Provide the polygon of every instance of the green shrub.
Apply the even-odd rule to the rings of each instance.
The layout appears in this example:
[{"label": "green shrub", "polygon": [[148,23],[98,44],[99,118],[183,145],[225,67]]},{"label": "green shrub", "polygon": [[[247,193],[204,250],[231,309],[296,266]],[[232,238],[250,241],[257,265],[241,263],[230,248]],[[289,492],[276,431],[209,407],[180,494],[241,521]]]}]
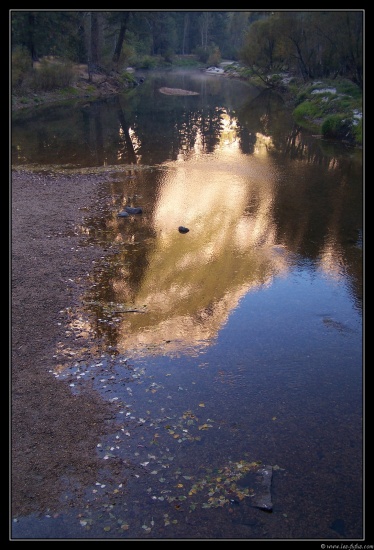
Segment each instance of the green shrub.
[{"label": "green shrub", "polygon": [[173,49],[169,48],[164,52],[163,57],[163,59],[166,63],[171,64],[173,63],[174,55]]},{"label": "green shrub", "polygon": [[322,135],[327,138],[340,139],[350,139],[352,136],[352,124],[347,118],[342,115],[332,115],[327,117],[323,123],[321,129]]},{"label": "green shrub", "polygon": [[36,91],[49,91],[70,86],[73,84],[75,76],[71,62],[51,62],[46,60],[42,60],[39,68],[34,71],[34,75],[30,86]]},{"label": "green shrub", "polygon": [[193,54],[196,55],[199,61],[205,64],[208,62],[209,54],[208,50],[204,49],[203,47],[199,46],[194,49]]},{"label": "green shrub", "polygon": [[132,66],[136,61],[136,52],[135,48],[127,44],[124,44],[121,52],[119,66],[122,67]]},{"label": "green shrub", "polygon": [[61,96],[65,96],[78,95],[79,93],[77,89],[73,87],[65,87],[67,88],[63,88],[58,92]]},{"label": "green shrub", "polygon": [[119,80],[120,78],[121,83],[127,86],[130,85],[134,86],[138,84],[138,83],[134,75],[126,71],[123,71],[121,74]]},{"label": "green shrub", "polygon": [[136,68],[141,69],[153,69],[157,67],[158,61],[156,57],[154,56],[150,56],[146,55],[137,59],[135,64]]},{"label": "green shrub", "polygon": [[183,67],[196,67],[200,66],[200,64],[195,55],[177,55],[173,57],[173,64],[174,66]]},{"label": "green shrub", "polygon": [[279,74],[275,74],[277,73],[270,75],[268,80],[271,85],[276,86],[274,85],[279,85],[282,79],[282,76]]},{"label": "green shrub", "polygon": [[210,66],[218,66],[220,63],[222,59],[220,50],[218,46],[213,46],[210,50],[209,56],[207,60],[207,64]]},{"label": "green shrub", "polygon": [[11,58],[11,85],[13,90],[17,89],[22,88],[23,84],[28,80],[33,70],[32,67],[32,60],[31,56],[29,52],[26,48],[18,46],[12,51]]},{"label": "green shrub", "polygon": [[362,145],[363,141],[363,131],[362,118],[357,124],[353,125],[353,127],[352,129],[355,142],[359,145]]},{"label": "green shrub", "polygon": [[350,96],[355,99],[362,99],[362,92],[360,88],[356,84],[351,81],[346,80],[342,80],[337,83],[337,88],[339,93],[345,94]]},{"label": "green shrub", "polygon": [[318,119],[320,113],[318,105],[314,103],[307,101],[303,101],[305,102],[299,104],[293,111],[293,115],[296,121],[307,121],[312,122]]}]

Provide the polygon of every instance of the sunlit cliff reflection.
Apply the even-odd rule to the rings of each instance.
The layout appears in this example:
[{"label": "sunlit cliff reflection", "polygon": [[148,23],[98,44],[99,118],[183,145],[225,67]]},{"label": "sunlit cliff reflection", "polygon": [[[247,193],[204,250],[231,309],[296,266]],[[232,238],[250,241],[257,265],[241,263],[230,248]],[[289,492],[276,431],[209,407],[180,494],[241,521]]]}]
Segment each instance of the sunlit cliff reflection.
[{"label": "sunlit cliff reflection", "polygon": [[338,244],[336,239],[335,239],[330,235],[328,238],[322,251],[319,263],[319,269],[326,274],[329,278],[338,282],[343,280],[345,274],[344,271],[344,252]]},{"label": "sunlit cliff reflection", "polygon": [[[12,124],[12,162],[17,168],[69,175],[74,174],[101,176],[99,190],[92,201],[88,198],[83,222],[76,232],[82,236],[81,246],[92,246],[102,257],[87,269],[81,308],[67,312],[67,339],[56,350],[63,360],[100,351],[117,349],[125,353],[169,353],[180,350],[196,351],[212,343],[243,296],[253,288],[270,284],[275,276],[306,265],[335,282],[346,281],[358,310],[362,310],[363,285],[362,268],[362,152],[315,138],[295,124],[281,96],[273,91],[262,92],[226,79],[205,78],[198,73],[197,97],[167,97],[159,93],[160,81],[150,79],[137,92],[72,109],[57,106]],[[116,215],[129,204],[143,207],[143,215],[123,220]],[[195,81],[175,79],[170,83],[178,88],[195,88]],[[90,339],[86,348],[77,352],[78,343]],[[182,236],[177,230],[181,224],[191,230]]]},{"label": "sunlit cliff reflection", "polygon": [[[89,218],[80,230],[86,243],[104,246],[105,250],[116,249],[115,254],[104,258],[92,275],[92,287],[83,298],[84,309],[73,316],[68,329],[78,337],[82,333],[90,335],[91,348],[131,355],[197,353],[213,343],[244,295],[253,289],[271,284],[275,276],[283,275],[306,258],[329,279],[336,281],[346,277],[352,280],[353,295],[360,289],[360,251],[351,233],[343,233],[341,221],[345,216],[345,210],[355,198],[348,183],[355,174],[351,164],[323,165],[304,146],[306,158],[297,156],[290,165],[277,150],[274,138],[257,131],[250,154],[243,152],[235,116],[220,108],[220,123],[215,125],[215,139],[210,141],[202,131],[196,130],[192,141],[181,127],[174,158],[156,165],[129,164],[105,188],[106,212],[102,196],[98,197],[98,215]],[[143,215],[123,220],[116,214],[129,203],[143,206]],[[63,350],[57,350],[61,359],[77,355],[65,345]],[[188,233],[180,234],[177,228],[182,225],[190,228]],[[132,137],[134,156],[137,141],[134,133]],[[347,239],[352,239],[352,245],[346,246]],[[293,144],[299,148],[298,136]]]},{"label": "sunlit cliff reflection", "polygon": [[[147,267],[134,300],[135,306],[146,306],[146,312],[125,316],[119,326],[117,347],[120,352],[145,353],[194,352],[212,342],[243,295],[256,286],[268,284],[274,276],[287,268],[285,256],[275,251],[275,229],[272,217],[272,199],[277,174],[271,170],[271,164],[233,154],[234,141],[223,148],[221,141],[219,154],[191,157],[184,162],[178,160],[167,165],[167,170],[160,175],[159,190],[152,217],[155,240],[147,258]],[[125,302],[128,297],[126,286],[120,280],[112,282],[117,291],[116,302]],[[180,234],[177,229],[181,224],[191,230],[186,234]],[[231,167],[235,161],[235,172]]]}]

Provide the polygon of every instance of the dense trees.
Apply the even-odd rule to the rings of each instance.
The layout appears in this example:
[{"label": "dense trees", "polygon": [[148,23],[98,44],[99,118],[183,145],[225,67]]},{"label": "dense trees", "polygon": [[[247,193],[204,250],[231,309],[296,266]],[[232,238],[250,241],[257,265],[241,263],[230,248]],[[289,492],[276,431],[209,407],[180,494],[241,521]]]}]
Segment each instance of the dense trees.
[{"label": "dense trees", "polygon": [[363,82],[363,11],[321,11],[301,12],[269,12],[266,17],[256,21],[248,28],[241,51],[241,57],[255,72],[263,74],[278,70],[288,70],[306,80],[317,78],[334,78],[338,76],[350,79],[362,88]]},{"label": "dense trees", "polygon": [[59,56],[70,60],[118,70],[129,64],[137,65],[145,56],[158,56],[170,63],[174,55],[195,54],[204,64],[222,57],[242,61],[259,75],[271,71],[287,70],[305,79],[343,76],[363,87],[363,11],[267,11],[261,12],[239,11],[132,11],[127,10],[111,11],[71,11],[15,10],[10,12],[12,52],[21,47],[25,49],[33,61],[47,55]]},{"label": "dense trees", "polygon": [[43,56],[50,55],[62,56],[75,61],[86,61],[86,50],[84,46],[84,12],[62,11],[40,11],[15,11],[11,12],[11,33],[12,49],[18,46],[25,47],[29,52],[34,61]]}]

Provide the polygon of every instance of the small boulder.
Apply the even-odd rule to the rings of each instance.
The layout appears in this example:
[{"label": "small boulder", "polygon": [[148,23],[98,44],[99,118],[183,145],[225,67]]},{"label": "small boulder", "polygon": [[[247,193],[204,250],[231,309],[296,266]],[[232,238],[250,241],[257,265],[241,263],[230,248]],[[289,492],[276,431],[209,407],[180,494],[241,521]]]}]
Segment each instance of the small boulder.
[{"label": "small boulder", "polygon": [[142,209],[141,207],[134,207],[126,206],[125,209],[126,212],[130,214],[141,214],[143,210]]},{"label": "small boulder", "polygon": [[189,229],[183,226],[179,226],[178,229],[179,232],[181,233],[185,233],[189,232]]}]

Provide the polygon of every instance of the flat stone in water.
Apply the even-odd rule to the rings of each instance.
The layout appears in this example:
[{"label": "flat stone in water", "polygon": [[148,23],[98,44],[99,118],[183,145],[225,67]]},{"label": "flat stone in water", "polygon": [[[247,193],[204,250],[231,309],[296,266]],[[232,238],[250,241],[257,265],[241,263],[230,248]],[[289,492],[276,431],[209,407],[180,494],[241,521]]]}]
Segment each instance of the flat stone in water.
[{"label": "flat stone in water", "polygon": [[271,487],[273,470],[272,466],[261,466],[258,470],[247,474],[238,482],[238,485],[248,487],[254,490],[254,496],[247,500],[251,507],[255,507],[268,512],[272,512],[273,506],[271,495]]},{"label": "flat stone in water", "polygon": [[140,207],[134,207],[126,206],[125,209],[126,212],[130,214],[141,214],[142,212],[142,208]]}]

